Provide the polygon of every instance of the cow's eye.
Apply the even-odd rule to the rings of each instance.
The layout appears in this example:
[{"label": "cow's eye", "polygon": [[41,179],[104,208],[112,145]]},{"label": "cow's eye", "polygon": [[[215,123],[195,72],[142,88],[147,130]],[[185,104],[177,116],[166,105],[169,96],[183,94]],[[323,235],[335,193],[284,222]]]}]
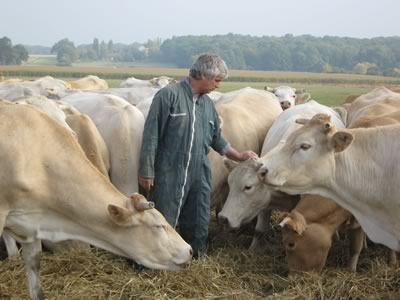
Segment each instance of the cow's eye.
[{"label": "cow's eye", "polygon": [[303,150],[307,150],[312,147],[311,146],[311,145],[306,143],[304,143],[300,145],[300,149]]},{"label": "cow's eye", "polygon": [[246,191],[248,191],[253,187],[248,185],[244,187],[245,192]]}]

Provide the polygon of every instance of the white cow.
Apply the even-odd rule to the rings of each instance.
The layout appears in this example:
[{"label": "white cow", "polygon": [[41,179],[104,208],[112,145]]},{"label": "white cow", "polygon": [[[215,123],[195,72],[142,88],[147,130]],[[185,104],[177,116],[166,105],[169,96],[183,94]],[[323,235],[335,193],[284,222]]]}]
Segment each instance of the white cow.
[{"label": "white cow", "polygon": [[[239,151],[252,150],[258,154],[260,153],[267,132],[277,117],[283,111],[273,94],[262,90],[250,88],[245,88],[237,91],[224,94],[216,107],[217,112],[222,120],[222,125],[221,129],[224,137]],[[212,186],[211,203],[212,207],[216,207],[218,211],[225,200],[228,193],[228,187],[227,183],[228,171],[225,169],[223,157],[211,149],[209,155],[212,171]]]},{"label": "white cow", "polygon": [[38,95],[40,94],[28,87],[21,86],[15,85],[15,86],[0,88],[0,98],[11,101],[15,101],[22,98],[32,96]]},{"label": "white cow", "polygon": [[398,196],[400,192],[400,170],[399,166],[400,141],[398,137],[400,133],[400,125],[394,125],[385,127],[339,130],[332,125],[329,117],[325,114],[318,114],[310,120],[298,120],[298,122],[306,125],[291,134],[284,145],[277,151],[273,150],[269,152],[263,160],[264,164],[260,169],[259,174],[265,183],[278,190],[291,194],[300,194],[305,193],[318,194],[331,199],[352,213],[372,241],[383,244],[394,250],[400,250],[400,204]]},{"label": "white cow", "polygon": [[128,258],[132,259],[145,266],[156,269],[175,270],[191,260],[191,248],[173,229],[164,218],[142,195],[134,194],[128,197],[120,193],[88,160],[77,142],[66,129],[42,112],[27,105],[1,105],[0,110],[1,117],[0,130],[2,136],[7,136],[0,145],[1,164],[0,199],[0,234],[4,232],[18,241],[22,248],[22,256],[26,264],[29,293],[32,299],[44,299],[39,279],[39,270],[41,245],[40,240],[45,239],[55,242],[68,239],[79,240]]},{"label": "white cow", "polygon": [[273,93],[277,97],[282,108],[284,110],[288,108],[292,107],[296,104],[299,104],[307,102],[310,98],[310,94],[304,92],[304,89],[298,89],[287,86],[280,86],[275,88],[265,87],[265,91],[266,90]]},{"label": "white cow", "polygon": [[161,88],[172,83],[178,82],[174,79],[166,76],[159,76],[161,77],[156,77],[152,79],[148,80],[144,80],[135,78],[136,77],[131,77],[121,83],[120,86],[122,88],[143,87],[144,86],[150,87]]},{"label": "white cow", "polygon": [[[225,166],[231,171],[228,178],[229,190],[229,194],[226,202],[222,210],[219,215],[219,219],[224,219],[231,228],[238,228],[242,225],[251,221],[258,215],[262,213],[256,227],[256,234],[251,245],[251,249],[257,248],[260,242],[258,238],[266,231],[269,220],[270,211],[263,212],[266,209],[280,209],[287,210],[292,209],[299,199],[291,197],[286,194],[274,191],[264,184],[258,177],[258,171],[262,164],[263,157],[260,159],[252,159],[238,164],[228,160],[225,161]],[[318,113],[326,113],[330,115],[335,125],[339,128],[345,128],[344,120],[346,119],[345,109],[339,108],[334,109],[320,104],[313,100],[303,104],[297,105],[281,113],[277,118],[267,133],[263,146],[261,154],[262,156],[276,146],[284,144],[288,135],[301,126],[294,121],[299,118],[310,118]]]},{"label": "white cow", "polygon": [[110,171],[109,173],[111,181],[121,192],[127,195],[138,191],[138,173],[139,155],[141,146],[144,123],[144,115],[135,107],[119,97],[112,95],[85,92],[83,93],[75,93],[63,98],[62,101],[71,104],[82,113],[86,114],[92,119],[105,142],[107,146],[110,157]]}]

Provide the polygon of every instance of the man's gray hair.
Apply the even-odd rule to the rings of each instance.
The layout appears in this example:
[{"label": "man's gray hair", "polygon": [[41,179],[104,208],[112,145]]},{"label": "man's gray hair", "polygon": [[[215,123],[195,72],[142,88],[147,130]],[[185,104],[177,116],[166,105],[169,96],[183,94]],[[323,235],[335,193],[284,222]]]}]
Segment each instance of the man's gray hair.
[{"label": "man's gray hair", "polygon": [[189,76],[194,79],[202,79],[202,75],[203,76],[210,80],[218,78],[223,79],[227,78],[228,74],[228,69],[223,59],[217,55],[208,53],[200,55],[196,60],[190,69]]}]

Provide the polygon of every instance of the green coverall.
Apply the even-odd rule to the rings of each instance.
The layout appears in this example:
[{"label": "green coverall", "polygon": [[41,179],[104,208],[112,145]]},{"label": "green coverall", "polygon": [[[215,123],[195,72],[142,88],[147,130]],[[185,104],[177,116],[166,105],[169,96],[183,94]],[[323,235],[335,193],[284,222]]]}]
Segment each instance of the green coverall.
[{"label": "green coverall", "polygon": [[139,176],[154,178],[154,186],[150,195],[150,200],[154,202],[156,207],[174,228],[179,224],[179,231],[181,235],[193,248],[194,257],[206,254],[207,248],[208,229],[210,216],[211,169],[208,154],[210,145],[216,152],[223,154],[229,145],[221,134],[219,119],[214,104],[207,94],[197,95],[193,94],[188,78],[176,84],[166,86],[155,95],[145,123],[140,159]]}]

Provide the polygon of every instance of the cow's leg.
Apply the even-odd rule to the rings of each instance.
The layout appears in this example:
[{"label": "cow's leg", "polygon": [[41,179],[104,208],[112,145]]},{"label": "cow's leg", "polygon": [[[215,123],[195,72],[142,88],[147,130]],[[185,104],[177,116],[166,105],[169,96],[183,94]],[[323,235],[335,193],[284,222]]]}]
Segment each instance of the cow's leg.
[{"label": "cow's leg", "polygon": [[255,250],[261,247],[261,246],[265,245],[265,236],[267,233],[270,227],[270,220],[272,211],[268,209],[263,209],[257,217],[257,221],[255,231],[252,242],[249,248],[249,250]]},{"label": "cow's leg", "polygon": [[387,256],[388,264],[391,265],[396,265],[397,263],[397,252],[394,250],[388,248],[388,252]]},{"label": "cow's leg", "polygon": [[18,252],[18,248],[16,242],[17,241],[6,232],[4,231],[2,235],[2,237],[6,247],[8,256],[9,257],[15,256]]},{"label": "cow's leg", "polygon": [[361,227],[359,227],[350,230],[349,238],[350,242],[349,249],[350,255],[348,263],[348,267],[350,270],[355,272],[357,268],[358,259],[362,249],[363,249],[365,238],[365,234]]},{"label": "cow's leg", "polygon": [[40,254],[42,249],[40,240],[35,240],[30,243],[21,243],[22,252],[22,256],[24,260],[25,264],[28,283],[29,294],[31,298],[36,300],[40,300],[44,299],[44,295],[40,283],[39,273],[40,263]]}]

